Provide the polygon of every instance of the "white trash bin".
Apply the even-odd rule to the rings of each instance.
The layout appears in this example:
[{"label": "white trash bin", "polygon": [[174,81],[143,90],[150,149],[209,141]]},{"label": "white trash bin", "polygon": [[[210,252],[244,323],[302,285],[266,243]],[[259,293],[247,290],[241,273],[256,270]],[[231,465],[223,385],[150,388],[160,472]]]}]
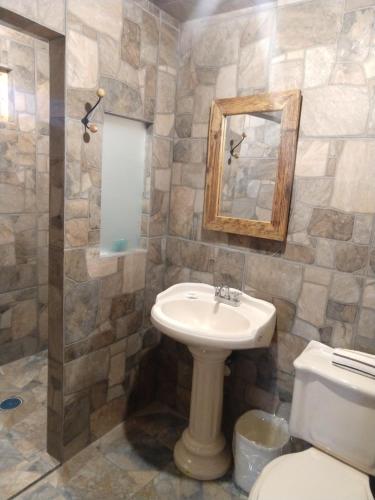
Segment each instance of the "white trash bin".
[{"label": "white trash bin", "polygon": [[234,461],[234,482],[243,490],[249,493],[254,483],[265,466],[271,461],[277,457],[289,451],[289,446],[290,436],[288,430],[288,424],[286,420],[280,417],[275,416],[260,410],[251,410],[240,417],[236,423],[234,431],[233,447]]}]

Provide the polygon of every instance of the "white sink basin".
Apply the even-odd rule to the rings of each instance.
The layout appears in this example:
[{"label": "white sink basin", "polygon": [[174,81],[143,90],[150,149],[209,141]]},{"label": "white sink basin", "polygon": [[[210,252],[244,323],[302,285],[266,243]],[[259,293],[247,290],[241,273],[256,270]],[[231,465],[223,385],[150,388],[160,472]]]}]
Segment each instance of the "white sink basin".
[{"label": "white sink basin", "polygon": [[215,288],[211,285],[192,283],[176,284],[158,295],[151,312],[152,323],[165,334],[189,346],[196,346],[235,350],[263,347],[269,346],[273,335],[276,317],[275,307],[269,303],[249,296],[244,293],[241,297],[241,305],[236,307],[215,301]]}]

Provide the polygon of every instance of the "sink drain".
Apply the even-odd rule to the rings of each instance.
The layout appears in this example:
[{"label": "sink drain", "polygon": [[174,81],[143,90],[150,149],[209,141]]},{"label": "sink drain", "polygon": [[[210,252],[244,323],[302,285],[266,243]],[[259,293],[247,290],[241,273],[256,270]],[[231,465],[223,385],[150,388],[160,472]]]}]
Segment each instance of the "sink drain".
[{"label": "sink drain", "polygon": [[20,397],[16,396],[12,396],[8,398],[7,398],[0,403],[0,410],[5,411],[11,410],[15,409],[21,405],[22,405],[23,401]]}]

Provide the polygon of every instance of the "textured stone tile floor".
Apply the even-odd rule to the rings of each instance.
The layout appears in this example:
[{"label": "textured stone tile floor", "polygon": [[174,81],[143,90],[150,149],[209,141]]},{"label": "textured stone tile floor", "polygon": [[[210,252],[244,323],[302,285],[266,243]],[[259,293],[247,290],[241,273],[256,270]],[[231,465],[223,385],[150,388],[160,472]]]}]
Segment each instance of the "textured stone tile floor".
[{"label": "textured stone tile floor", "polygon": [[5,500],[15,495],[54,469],[59,463],[46,452],[46,436],[47,414],[46,404],[47,396],[47,353],[43,352],[13,362],[0,367],[0,400],[16,395],[20,396],[23,400],[23,405],[11,411],[0,411],[0,500]]},{"label": "textured stone tile floor", "polygon": [[46,477],[17,497],[18,500],[88,499],[92,500],[129,499],[151,499],[174,500],[185,499],[204,500],[208,499],[225,500],[247,498],[233,485],[230,474],[219,481],[201,482],[190,479],[182,475],[176,468],[173,461],[173,446],[186,425],[186,420],[158,403],[133,416],[85,449]]}]

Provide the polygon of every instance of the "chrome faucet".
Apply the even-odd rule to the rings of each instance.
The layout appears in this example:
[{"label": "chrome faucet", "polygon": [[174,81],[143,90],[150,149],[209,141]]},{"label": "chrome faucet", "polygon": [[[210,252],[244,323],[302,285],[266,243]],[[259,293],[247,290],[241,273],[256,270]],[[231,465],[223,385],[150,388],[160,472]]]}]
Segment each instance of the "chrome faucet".
[{"label": "chrome faucet", "polygon": [[229,285],[221,285],[216,287],[215,288],[215,300],[235,307],[239,306],[241,301],[240,298],[242,294],[239,290],[229,288]]}]

